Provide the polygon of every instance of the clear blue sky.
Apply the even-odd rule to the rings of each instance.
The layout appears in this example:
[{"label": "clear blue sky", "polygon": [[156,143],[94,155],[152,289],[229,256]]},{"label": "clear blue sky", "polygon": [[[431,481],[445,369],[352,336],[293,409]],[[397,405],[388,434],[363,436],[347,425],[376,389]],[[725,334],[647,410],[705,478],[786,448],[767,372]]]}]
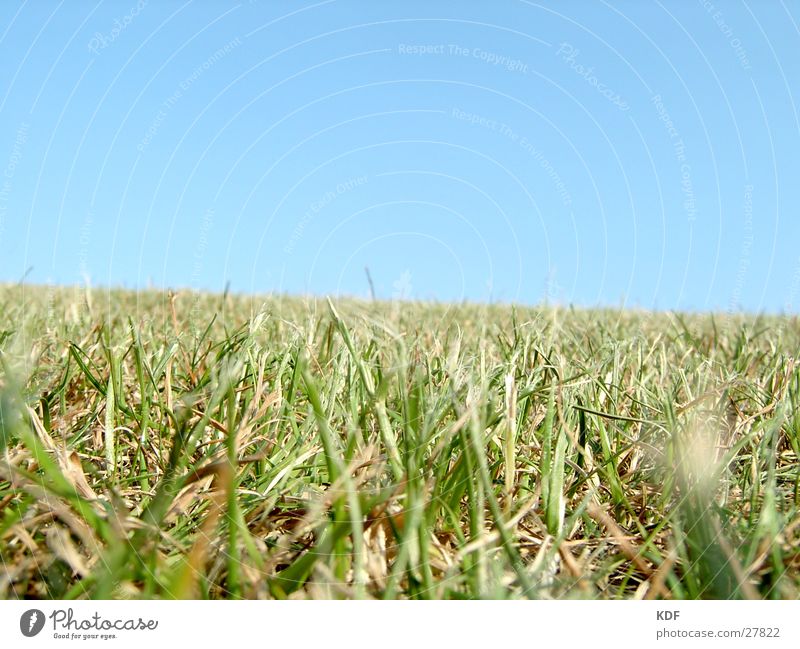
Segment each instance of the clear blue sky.
[{"label": "clear blue sky", "polygon": [[369,294],[364,268],[369,266],[378,297],[598,305],[697,310],[800,311],[800,120],[796,94],[800,88],[800,3],[793,1],[462,2],[422,1],[382,2],[62,1],[4,2],[0,14],[0,281],[26,280],[38,283],[173,287],[260,293]]}]

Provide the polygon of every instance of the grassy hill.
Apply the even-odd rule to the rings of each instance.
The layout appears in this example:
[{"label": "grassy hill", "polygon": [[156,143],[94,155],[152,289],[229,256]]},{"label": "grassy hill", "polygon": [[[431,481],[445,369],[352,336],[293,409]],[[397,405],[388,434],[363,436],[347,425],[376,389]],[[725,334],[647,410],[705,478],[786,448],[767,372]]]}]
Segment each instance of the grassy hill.
[{"label": "grassy hill", "polygon": [[796,598],[800,596],[800,373],[795,356],[800,346],[797,318],[655,314],[633,312],[315,300],[16,287],[0,287],[0,597],[239,598],[299,597],[328,598]]}]

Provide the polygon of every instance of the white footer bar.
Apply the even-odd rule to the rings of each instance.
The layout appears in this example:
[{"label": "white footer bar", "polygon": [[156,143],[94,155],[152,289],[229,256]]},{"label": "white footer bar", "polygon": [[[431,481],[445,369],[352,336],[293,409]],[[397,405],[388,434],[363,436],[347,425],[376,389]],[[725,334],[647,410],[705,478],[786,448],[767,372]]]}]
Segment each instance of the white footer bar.
[{"label": "white footer bar", "polygon": [[82,646],[98,643],[119,649],[164,646],[209,646],[233,649],[233,643],[258,642],[260,646],[288,647],[291,643],[328,649],[365,647],[480,647],[491,648],[547,646],[551,642],[560,647],[578,646],[605,647],[693,646],[800,647],[800,602],[712,602],[496,601],[372,602],[297,601],[290,602],[126,601],[80,601],[74,602],[0,601],[0,636],[7,647]]}]

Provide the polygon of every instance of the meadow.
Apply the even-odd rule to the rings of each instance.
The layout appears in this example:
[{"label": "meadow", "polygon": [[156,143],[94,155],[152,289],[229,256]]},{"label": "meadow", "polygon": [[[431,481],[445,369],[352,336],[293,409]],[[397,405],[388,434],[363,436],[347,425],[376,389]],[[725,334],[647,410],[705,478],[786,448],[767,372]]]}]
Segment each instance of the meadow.
[{"label": "meadow", "polygon": [[800,597],[800,367],[800,324],[795,316],[702,315],[556,307],[424,303],[96,290],[15,285],[0,288],[0,598],[369,598],[792,599]]}]

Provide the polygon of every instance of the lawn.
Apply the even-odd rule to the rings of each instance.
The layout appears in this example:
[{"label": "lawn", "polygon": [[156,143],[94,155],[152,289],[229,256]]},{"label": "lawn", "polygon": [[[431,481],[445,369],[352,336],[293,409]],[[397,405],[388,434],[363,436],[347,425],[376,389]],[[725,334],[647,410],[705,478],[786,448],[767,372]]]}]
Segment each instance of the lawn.
[{"label": "lawn", "polygon": [[800,324],[795,317],[655,313],[632,311],[314,299],[0,286],[0,598],[664,598],[800,598],[800,366]]}]

